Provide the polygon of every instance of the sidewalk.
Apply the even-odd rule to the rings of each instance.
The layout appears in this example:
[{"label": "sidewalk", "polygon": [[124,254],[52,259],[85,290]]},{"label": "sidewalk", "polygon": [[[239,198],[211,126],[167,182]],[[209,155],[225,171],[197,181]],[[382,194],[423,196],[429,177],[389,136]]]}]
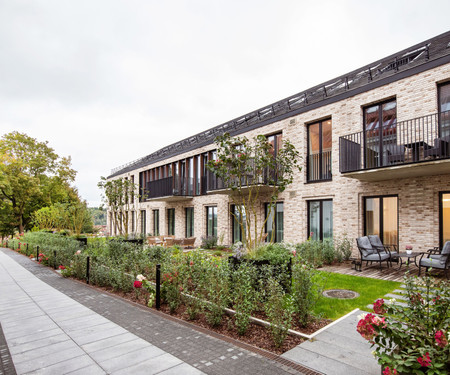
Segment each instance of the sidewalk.
[{"label": "sidewalk", "polygon": [[52,270],[8,249],[0,249],[0,375],[14,374],[8,361],[8,356],[1,343],[2,329],[17,374],[165,374],[253,374],[257,375],[282,374],[318,374],[301,366],[301,359],[297,358],[298,365],[287,359],[274,360],[197,330],[188,324],[184,325],[165,318],[147,308],[140,307],[75,281],[63,278]]}]

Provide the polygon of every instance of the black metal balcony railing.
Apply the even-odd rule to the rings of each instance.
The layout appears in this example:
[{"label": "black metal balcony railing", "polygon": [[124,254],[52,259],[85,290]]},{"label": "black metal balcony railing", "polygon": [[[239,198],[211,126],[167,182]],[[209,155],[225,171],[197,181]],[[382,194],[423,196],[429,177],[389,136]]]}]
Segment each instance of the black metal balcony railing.
[{"label": "black metal balcony railing", "polygon": [[194,191],[193,178],[185,177],[172,177],[163,178],[158,180],[152,181],[146,183],[146,187],[144,193],[145,199],[150,199],[173,196],[190,196],[194,195]]},{"label": "black metal balcony railing", "polygon": [[340,137],[339,143],[340,151],[340,172],[344,173],[390,166],[414,163],[439,159],[450,158],[450,111],[447,111],[426,116],[399,122],[385,126],[355,133]]},{"label": "black metal balcony railing", "polygon": [[321,181],[326,180],[330,180],[332,177],[331,169],[332,171],[332,161],[331,157],[332,155],[331,150],[323,152],[314,154],[308,156],[308,182]]}]

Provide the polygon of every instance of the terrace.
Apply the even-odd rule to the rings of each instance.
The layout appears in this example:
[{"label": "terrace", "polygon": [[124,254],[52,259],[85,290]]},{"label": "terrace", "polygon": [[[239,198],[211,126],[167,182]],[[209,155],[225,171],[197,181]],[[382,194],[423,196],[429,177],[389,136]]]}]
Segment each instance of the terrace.
[{"label": "terrace", "polygon": [[383,122],[382,127],[378,122],[373,124],[365,130],[340,137],[340,171],[344,176],[364,181],[373,181],[450,173],[450,111],[446,111],[399,122],[395,120]]}]

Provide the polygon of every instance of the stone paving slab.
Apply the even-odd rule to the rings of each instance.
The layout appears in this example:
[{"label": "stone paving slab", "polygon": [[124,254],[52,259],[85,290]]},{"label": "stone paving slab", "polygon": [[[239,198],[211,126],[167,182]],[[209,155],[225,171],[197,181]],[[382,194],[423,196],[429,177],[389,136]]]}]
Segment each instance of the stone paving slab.
[{"label": "stone paving slab", "polygon": [[[17,374],[67,374],[71,373],[90,374],[100,374],[113,373],[120,370],[125,373],[148,374],[149,369],[142,366],[138,368],[134,367],[151,359],[158,363],[159,372],[171,370],[174,366],[181,365],[191,374],[201,374],[202,372],[159,348],[132,334],[122,327],[99,315],[37,278],[0,250],[0,320],[5,340]],[[102,345],[107,339],[111,340],[107,349],[96,345]],[[120,336],[126,341],[113,341]],[[69,313],[71,318],[67,318],[61,311]],[[165,358],[162,362],[158,361],[158,357]],[[130,372],[130,366],[135,369]]]}]

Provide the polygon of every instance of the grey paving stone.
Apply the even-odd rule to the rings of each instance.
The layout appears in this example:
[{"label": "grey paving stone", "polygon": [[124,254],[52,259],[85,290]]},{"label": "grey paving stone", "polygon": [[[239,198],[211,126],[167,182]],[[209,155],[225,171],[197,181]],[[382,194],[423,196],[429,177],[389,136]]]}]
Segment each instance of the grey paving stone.
[{"label": "grey paving stone", "polygon": [[85,351],[90,353],[117,345],[123,343],[137,339],[136,336],[128,332],[114,336],[110,337],[100,340],[89,343],[81,346]]},{"label": "grey paving stone", "polygon": [[150,345],[146,341],[135,336],[134,340],[118,344],[114,346],[110,346],[102,350],[98,350],[94,352],[89,352],[91,357],[96,361],[100,363],[113,358],[124,355],[129,353],[138,351],[149,346]]},{"label": "grey paving stone", "polygon": [[62,332],[59,328],[56,328],[48,331],[42,331],[35,333],[31,333],[25,336],[22,336],[14,338],[8,338],[8,345],[12,345],[12,346],[26,343],[30,343],[41,339],[58,335]]},{"label": "grey paving stone", "polygon": [[66,375],[103,375],[107,373],[100,367],[96,364],[93,365],[81,368],[71,372],[67,372]]},{"label": "grey paving stone", "polygon": [[181,364],[173,367],[158,373],[156,374],[161,375],[177,375],[181,374],[186,375],[197,375],[204,374],[203,372],[199,370],[187,365],[185,362]]},{"label": "grey paving stone", "polygon": [[70,338],[66,336],[66,340],[60,342],[54,343],[30,350],[24,352],[13,354],[14,362],[18,364],[38,358],[45,357],[63,351],[69,350],[73,350],[78,352],[82,354],[83,353],[79,348]]},{"label": "grey paving stone", "polygon": [[[87,355],[84,355],[76,357],[48,366],[44,367],[34,371],[29,374],[38,375],[58,375],[78,372],[85,375],[102,374],[106,374],[106,372],[100,367]],[[89,368],[91,370],[88,372],[85,370]]]},{"label": "grey paving stone", "polygon": [[30,350],[34,350],[41,347],[50,345],[58,343],[65,341],[69,339],[65,334],[61,333],[54,336],[49,337],[18,345],[9,345],[10,351],[13,354],[17,354],[25,352]]}]

